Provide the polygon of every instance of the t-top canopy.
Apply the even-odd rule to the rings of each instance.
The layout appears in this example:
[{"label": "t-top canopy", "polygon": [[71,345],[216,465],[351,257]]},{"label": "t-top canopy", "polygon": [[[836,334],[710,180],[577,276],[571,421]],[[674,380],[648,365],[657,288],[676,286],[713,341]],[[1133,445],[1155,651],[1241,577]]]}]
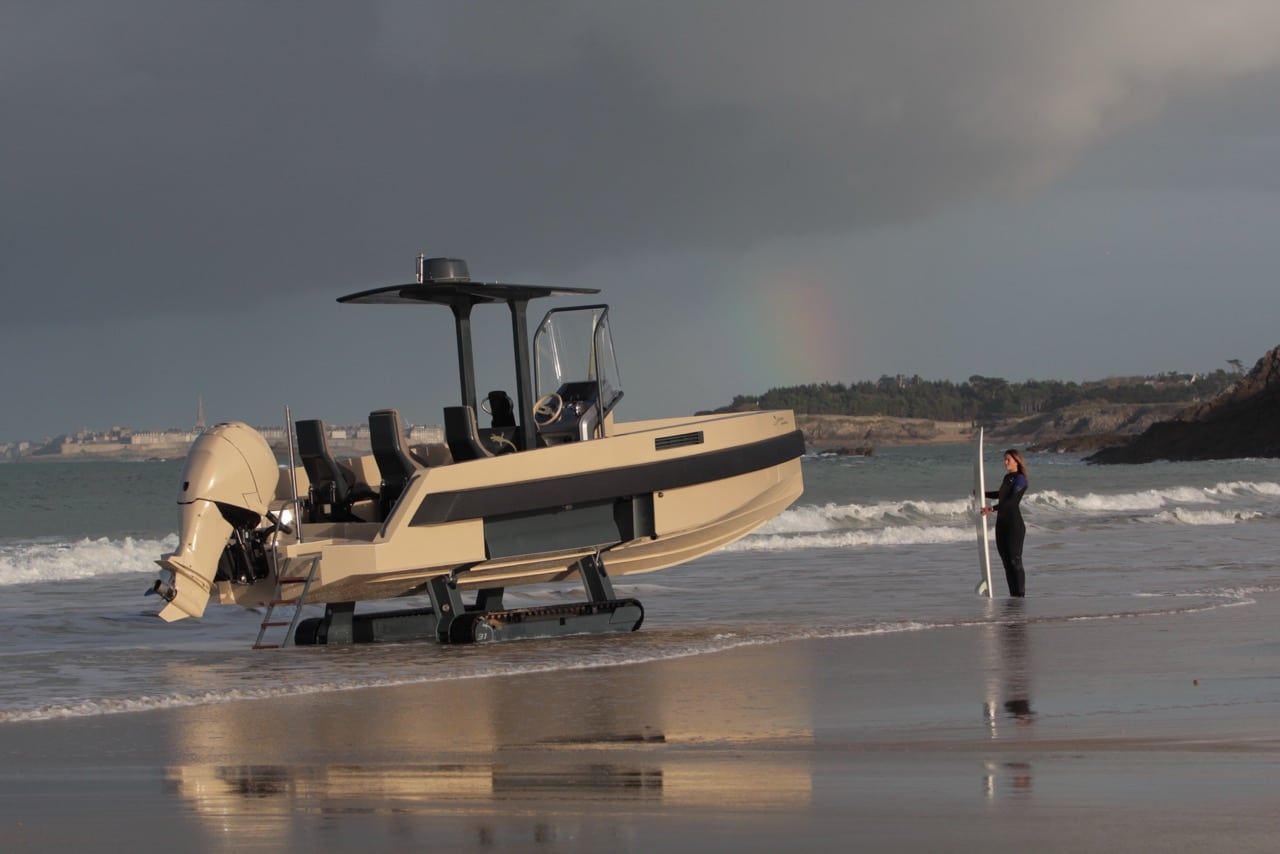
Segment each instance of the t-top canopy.
[{"label": "t-top canopy", "polygon": [[600,293],[598,289],[476,282],[471,281],[465,261],[460,259],[438,258],[425,259],[419,255],[417,282],[370,289],[338,298],[338,303],[373,304],[430,303],[453,306],[461,302],[472,304],[516,302],[551,296]]},{"label": "t-top canopy", "polygon": [[449,307],[454,315],[457,344],[461,402],[476,411],[477,401],[470,316],[473,306],[481,304],[505,303],[511,311],[518,405],[521,416],[518,435],[521,447],[532,450],[536,445],[536,429],[533,417],[532,385],[526,313],[528,301],[546,296],[596,294],[598,289],[472,282],[465,260],[448,258],[426,258],[419,254],[417,261],[417,282],[387,286],[363,291],[338,298],[339,303],[362,304],[435,304]]},{"label": "t-top canopy", "polygon": [[474,304],[524,301],[547,296],[593,294],[599,293],[599,289],[562,287],[551,287],[516,284],[472,282],[460,283],[432,283],[428,282],[385,286],[340,297],[337,301],[346,304],[434,303],[448,306],[454,304],[460,298],[467,299]]}]

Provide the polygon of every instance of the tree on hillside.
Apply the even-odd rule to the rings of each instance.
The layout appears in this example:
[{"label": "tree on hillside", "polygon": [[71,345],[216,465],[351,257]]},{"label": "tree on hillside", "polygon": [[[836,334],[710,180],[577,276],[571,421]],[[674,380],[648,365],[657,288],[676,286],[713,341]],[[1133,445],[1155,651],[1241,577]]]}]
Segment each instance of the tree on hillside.
[{"label": "tree on hillside", "polygon": [[1084,383],[1034,380],[1013,384],[1002,378],[972,375],[966,383],[922,380],[919,376],[882,376],[876,382],[829,383],[773,388],[761,395],[736,395],[726,410],[789,409],[801,414],[912,417],[951,421],[998,420],[1046,412],[1089,401],[1121,404],[1190,403],[1210,398],[1227,388],[1236,377],[1222,369],[1211,373],[1191,375],[1170,373],[1149,377],[1112,378]]}]

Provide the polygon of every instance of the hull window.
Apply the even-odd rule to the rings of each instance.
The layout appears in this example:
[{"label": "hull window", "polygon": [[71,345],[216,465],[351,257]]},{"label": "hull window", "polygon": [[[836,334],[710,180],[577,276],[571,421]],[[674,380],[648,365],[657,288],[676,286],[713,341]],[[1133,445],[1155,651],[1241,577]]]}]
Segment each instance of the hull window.
[{"label": "hull window", "polygon": [[528,554],[593,547],[603,547],[655,534],[652,494],[487,518],[483,524],[488,557],[492,559]]}]

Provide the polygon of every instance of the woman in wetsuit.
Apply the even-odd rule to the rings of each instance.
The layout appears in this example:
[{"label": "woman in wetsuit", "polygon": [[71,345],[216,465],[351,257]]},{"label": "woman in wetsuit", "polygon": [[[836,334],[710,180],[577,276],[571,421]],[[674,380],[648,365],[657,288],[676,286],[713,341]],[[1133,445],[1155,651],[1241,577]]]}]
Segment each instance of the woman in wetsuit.
[{"label": "woman in wetsuit", "polygon": [[1021,452],[1015,449],[1008,449],[1004,455],[1004,465],[1007,472],[998,491],[985,492],[985,497],[998,500],[996,505],[982,509],[984,514],[995,512],[997,516],[995,529],[997,549],[1004,567],[1010,596],[1022,598],[1025,594],[1025,575],[1022,559],[1022,554],[1025,535],[1025,525],[1020,512],[1020,502],[1028,487],[1025,461]]}]

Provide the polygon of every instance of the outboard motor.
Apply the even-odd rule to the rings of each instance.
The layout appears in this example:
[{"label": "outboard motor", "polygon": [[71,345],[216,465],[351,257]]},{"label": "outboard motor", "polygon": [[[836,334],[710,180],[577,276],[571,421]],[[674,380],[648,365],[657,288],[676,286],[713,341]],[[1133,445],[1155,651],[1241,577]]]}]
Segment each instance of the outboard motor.
[{"label": "outboard motor", "polygon": [[249,581],[265,575],[265,556],[248,547],[254,531],[267,513],[279,476],[275,456],[263,435],[242,422],[220,423],[196,438],[187,457],[178,498],[181,513],[178,550],[157,561],[170,577],[158,579],[152,589],[169,603],[158,614],[165,621],[202,616],[220,568],[235,581]]}]

